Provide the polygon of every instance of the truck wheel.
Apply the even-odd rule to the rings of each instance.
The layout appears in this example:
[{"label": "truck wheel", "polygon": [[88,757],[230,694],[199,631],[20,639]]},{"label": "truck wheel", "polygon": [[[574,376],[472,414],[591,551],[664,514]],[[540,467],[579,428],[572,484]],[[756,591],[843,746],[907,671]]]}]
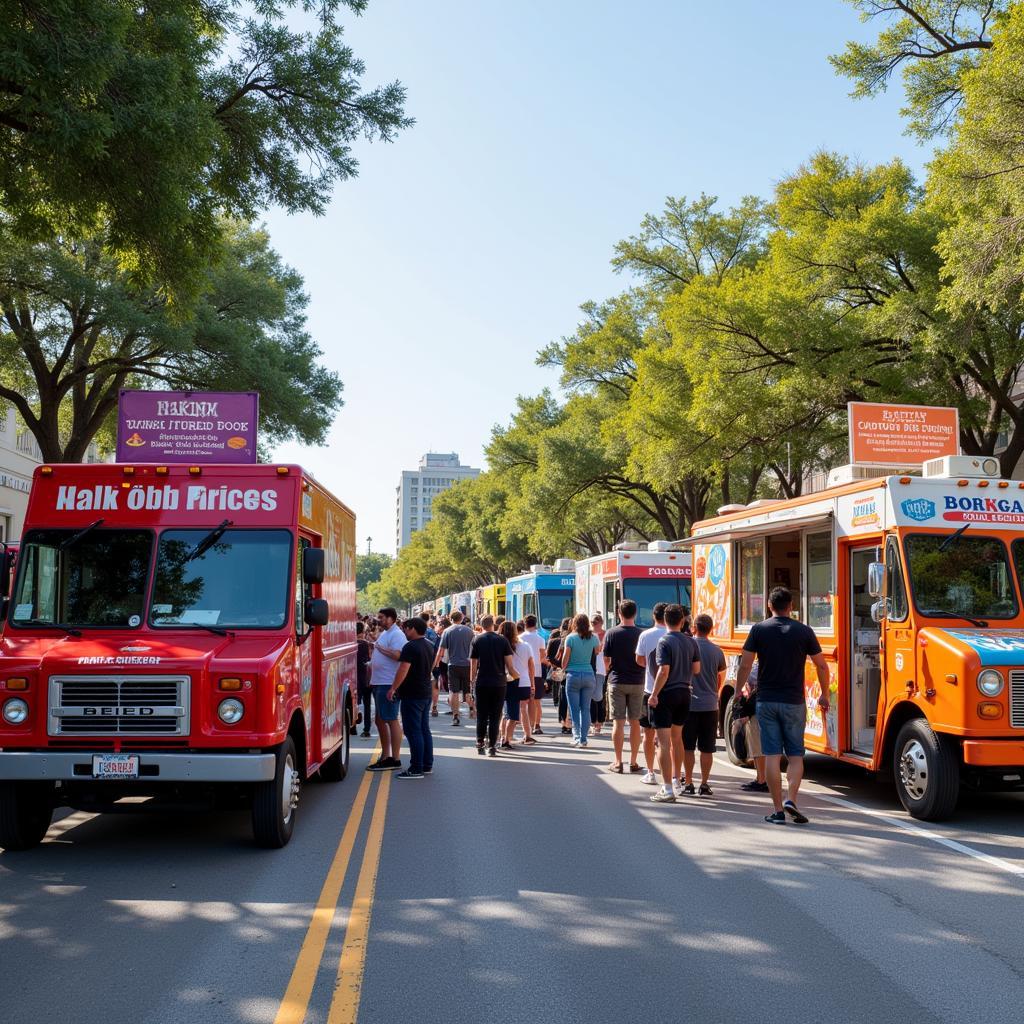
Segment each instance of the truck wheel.
[{"label": "truck wheel", "polygon": [[723,729],[726,752],[730,760],[734,765],[751,768],[753,761],[741,759],[736,752],[733,742],[733,734],[732,729],[735,698],[731,697],[727,702],[723,718]]},{"label": "truck wheel", "polygon": [[26,850],[37,846],[44,837],[52,821],[53,809],[53,784],[46,782],[8,782],[0,782],[0,848],[10,851]]},{"label": "truck wheel", "polygon": [[346,711],[342,743],[336,751],[322,763],[318,774],[322,781],[330,783],[341,781],[346,777],[349,767],[351,730],[350,726],[349,713]]},{"label": "truck wheel", "polygon": [[301,773],[297,763],[296,747],[290,735],[277,750],[276,769],[274,779],[255,784],[253,792],[252,821],[254,837],[258,845],[268,848],[283,848],[289,841],[293,831],[301,782]]},{"label": "truck wheel", "polygon": [[939,821],[949,817],[955,809],[960,788],[960,759],[955,743],[950,737],[936,734],[924,718],[915,718],[905,723],[898,733],[894,750],[894,778],[901,803],[914,818],[932,821]]}]

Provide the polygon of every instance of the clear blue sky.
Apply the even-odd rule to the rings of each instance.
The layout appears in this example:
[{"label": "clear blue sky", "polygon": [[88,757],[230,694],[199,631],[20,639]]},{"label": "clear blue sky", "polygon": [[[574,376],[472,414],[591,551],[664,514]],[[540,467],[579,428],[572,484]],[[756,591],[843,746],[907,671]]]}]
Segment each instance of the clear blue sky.
[{"label": "clear blue sky", "polygon": [[929,155],[901,133],[899,88],[878,100],[854,101],[826,61],[847,39],[874,35],[842,0],[520,0],[373,0],[365,17],[349,20],[348,42],[367,65],[367,84],[399,78],[408,87],[408,111],[418,122],[393,145],[359,145],[360,177],[338,186],[329,214],[320,218],[273,213],[266,219],[276,248],[304,275],[310,296],[310,329],[345,383],[345,404],[321,450],[284,446],[277,456],[302,462],[357,512],[360,551],[372,535],[374,550],[393,553],[395,489],[402,469],[415,467],[425,451],[458,451],[464,462],[480,466],[492,425],[508,421],[517,396],[558,384],[556,372],[535,367],[535,353],[544,343],[574,331],[580,302],[608,297],[628,284],[608,267],[614,242],[636,231],[643,214],[659,209],[665,196],[719,195],[726,204],[745,194],[769,194],[775,182],[820,148],[836,149],[869,163],[900,156],[919,169]]}]

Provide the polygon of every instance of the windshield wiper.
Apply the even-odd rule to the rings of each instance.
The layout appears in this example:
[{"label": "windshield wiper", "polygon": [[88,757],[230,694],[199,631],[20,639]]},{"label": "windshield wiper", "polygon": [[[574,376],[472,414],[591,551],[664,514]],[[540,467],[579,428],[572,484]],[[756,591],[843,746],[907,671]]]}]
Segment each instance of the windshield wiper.
[{"label": "windshield wiper", "polygon": [[225,519],[201,540],[196,545],[188,555],[185,560],[186,563],[200,557],[214,545],[223,535],[229,527],[233,525],[231,520]]},{"label": "windshield wiper", "polygon": [[969,622],[976,627],[985,628],[989,626],[988,622],[983,620],[971,617],[964,614],[942,609],[922,609],[923,614],[932,617],[959,618]]},{"label": "windshield wiper", "polygon": [[943,552],[956,541],[972,524],[968,522],[947,537],[942,541],[937,549],[938,552]]},{"label": "windshield wiper", "polygon": [[228,637],[233,635],[227,630],[221,627],[213,625],[201,623],[182,623],[179,625],[203,629],[220,636]]},{"label": "windshield wiper", "polygon": [[63,551],[75,544],[99,526],[103,524],[104,519],[100,518],[61,542],[58,550]]},{"label": "windshield wiper", "polygon": [[82,635],[81,630],[64,624],[37,619],[30,619],[28,620],[16,621],[18,625],[34,626],[59,629],[71,636],[79,637]]}]

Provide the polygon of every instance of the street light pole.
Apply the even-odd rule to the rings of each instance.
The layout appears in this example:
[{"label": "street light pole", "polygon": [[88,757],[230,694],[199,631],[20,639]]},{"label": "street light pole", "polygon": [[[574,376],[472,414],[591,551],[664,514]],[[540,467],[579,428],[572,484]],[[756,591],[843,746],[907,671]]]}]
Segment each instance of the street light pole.
[{"label": "street light pole", "polygon": [[372,536],[367,536],[367,555],[371,554],[371,548]]}]

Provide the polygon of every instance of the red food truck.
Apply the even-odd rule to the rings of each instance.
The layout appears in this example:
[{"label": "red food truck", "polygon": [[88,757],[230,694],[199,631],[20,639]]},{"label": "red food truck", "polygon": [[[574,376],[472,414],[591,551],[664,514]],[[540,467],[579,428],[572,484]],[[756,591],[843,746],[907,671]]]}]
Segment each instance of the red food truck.
[{"label": "red food truck", "polygon": [[143,804],[251,805],[253,833],[260,846],[282,847],[292,835],[301,783],[314,776],[333,782],[346,776],[356,704],[355,515],[295,465],[45,465],[36,469],[13,584],[5,604],[0,644],[0,848],[25,849],[41,841],[58,806],[102,812],[128,797],[150,797]]}]

